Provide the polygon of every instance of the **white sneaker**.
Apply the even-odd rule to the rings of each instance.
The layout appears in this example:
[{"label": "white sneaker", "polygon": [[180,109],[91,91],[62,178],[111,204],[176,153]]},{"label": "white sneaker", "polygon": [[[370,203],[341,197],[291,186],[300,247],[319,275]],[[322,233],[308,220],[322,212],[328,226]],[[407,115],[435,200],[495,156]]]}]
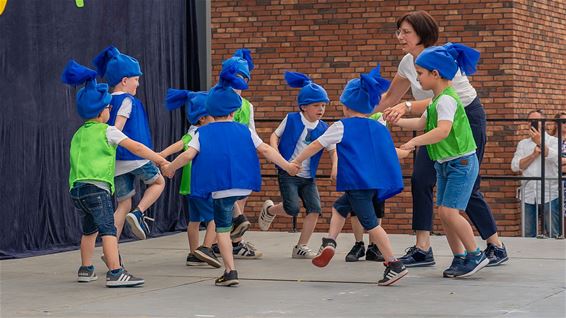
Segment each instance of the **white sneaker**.
[{"label": "white sneaker", "polygon": [[266,200],[263,205],[259,216],[258,221],[259,226],[262,231],[267,231],[275,217],[275,215],[272,215],[267,212],[268,208],[274,206],[274,202],[270,200]]},{"label": "white sneaker", "polygon": [[293,248],[292,257],[292,258],[299,259],[312,259],[318,254],[313,251],[306,245],[297,245]]}]

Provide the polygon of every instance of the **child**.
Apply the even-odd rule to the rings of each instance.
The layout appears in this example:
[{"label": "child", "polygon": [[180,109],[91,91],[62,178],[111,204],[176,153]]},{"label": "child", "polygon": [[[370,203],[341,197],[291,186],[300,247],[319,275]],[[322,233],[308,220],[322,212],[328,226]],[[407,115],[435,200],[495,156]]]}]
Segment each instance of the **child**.
[{"label": "child", "polygon": [[415,61],[419,82],[424,90],[433,90],[434,97],[421,118],[403,119],[398,122],[399,126],[415,130],[424,128],[426,133],[412,139],[400,148],[411,150],[418,146],[426,145],[428,154],[435,163],[437,178],[437,204],[440,217],[450,246],[454,256],[451,266],[443,272],[443,277],[463,277],[472,275],[488,264],[489,260],[477,246],[471,226],[460,214],[467,206],[479,169],[475,143],[467,116],[460,99],[451,85],[451,81],[459,69],[467,75],[473,74],[479,57],[479,52],[460,44],[449,43],[444,46],[426,48]]},{"label": "child", "polygon": [[[234,225],[230,234],[232,241],[234,257],[244,259],[256,259],[262,257],[262,252],[257,250],[255,246],[249,242],[243,240],[244,233],[248,230],[251,225],[244,213],[245,205],[247,198],[236,201],[233,212],[233,223]],[[251,72],[254,68],[254,65],[250,50],[244,48],[236,50],[232,57],[224,61],[221,66],[223,70],[233,67],[236,69],[236,75],[248,83],[251,78]],[[246,99],[241,96],[242,90],[238,89],[233,89],[242,99],[242,106],[234,113],[234,121],[242,124],[246,126],[255,134],[254,111],[253,105]],[[217,243],[212,248],[219,254]]]},{"label": "child", "polygon": [[119,145],[143,157],[162,165],[168,162],[143,145],[130,139],[115,127],[106,124],[110,116],[111,98],[106,84],[97,84],[95,71],[87,68],[71,60],[67,65],[62,76],[63,82],[70,85],[87,84],[77,92],[77,109],[80,116],[85,119],[85,123],[77,130],[72,139],[70,150],[70,173],[69,177],[70,193],[76,208],[81,210],[83,229],[83,235],[81,239],[81,257],[82,265],[78,271],[78,282],[89,282],[97,279],[92,262],[96,239],[99,233],[102,238],[102,246],[106,261],[109,270],[106,275],[106,287],[113,287],[137,286],[143,284],[144,280],[130,274],[120,265],[116,232],[113,215],[113,201],[111,196],[114,192],[114,171],[116,148]]},{"label": "child", "polygon": [[[365,256],[366,260],[382,262],[385,260],[381,252],[375,243],[370,240],[366,251],[364,244],[363,237],[364,230],[356,215],[355,211],[351,211],[350,219],[354,236],[356,242],[348,253],[345,258],[345,262],[357,262],[360,258]],[[377,202],[374,208],[378,222],[380,224],[384,214],[384,202]],[[369,118],[377,121],[385,126],[387,125],[380,111],[368,117]]]},{"label": "child", "polygon": [[[303,162],[300,173],[296,176],[291,176],[278,167],[278,183],[283,202],[276,205],[270,200],[265,201],[258,219],[260,230],[267,231],[276,215],[298,216],[300,210],[299,199],[301,199],[306,210],[306,214],[298,243],[294,247],[291,254],[292,258],[312,259],[317,255],[308,247],[308,243],[316,226],[318,218],[321,213],[320,197],[315,181],[317,169],[323,151],[320,151],[309,160]],[[301,88],[297,98],[298,102],[299,112],[289,113],[270,137],[270,143],[273,148],[278,150],[286,160],[292,160],[313,141],[323,134],[329,126],[321,120],[329,99],[327,93],[322,86],[315,83],[306,75],[293,72],[285,72],[285,79],[290,87]],[[335,152],[335,145],[330,145],[327,149],[331,156],[334,170],[337,159]]]},{"label": "child", "polygon": [[242,89],[247,88],[247,83],[237,75],[236,67],[229,67],[221,72],[219,82],[209,93],[206,103],[206,107],[208,114],[214,117],[214,121],[198,129],[195,135],[189,144],[189,148],[163,169],[164,174],[169,177],[173,176],[175,170],[193,160],[191,182],[191,195],[196,197],[207,198],[212,195],[218,244],[225,268],[223,275],[216,279],[215,286],[230,286],[239,284],[237,272],[234,265],[233,250],[229,233],[232,228],[232,212],[235,202],[247,196],[253,191],[259,191],[261,186],[260,166],[256,150],[269,160],[282,167],[291,174],[297,174],[299,166],[286,162],[273,148],[262,142],[260,138],[245,126],[241,124],[233,122],[234,112],[241,107],[241,97],[231,88]]},{"label": "child", "polygon": [[376,204],[401,192],[403,185],[400,166],[391,137],[387,129],[376,121],[367,118],[379,101],[381,95],[389,87],[389,82],[379,76],[379,66],[369,74],[362,74],[360,79],[354,79],[348,82],[340,98],[345,118],[335,123],[322,135],[293,160],[294,163],[300,164],[324,147],[335,143],[338,156],[337,183],[337,190],[346,192],[334,204],[328,236],[322,239],[322,245],[318,254],[312,261],[315,266],[322,267],[326,266],[334,256],[337,236],[342,230],[346,217],[354,210],[362,225],[368,232],[371,241],[376,243],[386,259],[384,277],[377,283],[384,286],[392,284],[407,274],[407,270],[400,261],[395,258],[386,232],[378,223],[374,209]]},{"label": "child", "polygon": [[[151,162],[140,157],[121,147],[117,147],[115,180],[116,184],[116,194],[118,205],[115,214],[117,237],[119,238],[126,218],[134,235],[139,239],[145,239],[149,233],[149,228],[145,220],[150,219],[143,214],[159,197],[165,186],[164,180],[156,166]],[[102,51],[93,61],[99,75],[105,78],[113,89],[111,105],[113,106],[109,123],[125,133],[126,135],[152,149],[151,133],[146,112],[141,101],[134,97],[139,85],[139,78],[142,74],[138,61],[130,56],[120,53],[115,47],[111,46]],[[132,210],[132,198],[135,194],[135,181],[139,178],[148,186],[136,208]]]},{"label": "child", "polygon": [[[195,197],[190,197],[191,165],[190,163],[183,168],[179,194],[187,196],[188,206],[188,222],[187,231],[189,246],[189,253],[186,260],[186,266],[210,265],[217,268],[221,267],[221,263],[212,251],[211,247],[216,238],[213,214],[212,199],[203,199]],[[190,142],[198,128],[212,121],[212,117],[206,113],[206,105],[207,92],[192,92],[184,90],[169,89],[167,94],[166,105],[169,110],[173,110],[185,105],[186,113],[186,118],[191,125],[187,133],[177,142],[163,150],[160,154],[164,158],[174,153],[181,151],[186,151]],[[206,223],[206,230],[203,245],[199,247],[199,230],[200,222]]]}]

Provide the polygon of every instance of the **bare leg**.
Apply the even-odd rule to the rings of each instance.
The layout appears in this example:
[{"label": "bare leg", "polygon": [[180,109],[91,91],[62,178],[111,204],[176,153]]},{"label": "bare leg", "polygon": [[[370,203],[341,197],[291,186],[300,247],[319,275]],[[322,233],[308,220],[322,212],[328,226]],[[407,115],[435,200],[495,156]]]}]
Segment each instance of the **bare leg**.
[{"label": "bare leg", "polygon": [[199,245],[199,228],[200,222],[189,222],[188,227],[187,225],[187,230],[189,245],[190,253],[194,253],[194,252]]},{"label": "bare leg", "polygon": [[303,223],[303,227],[300,236],[298,243],[300,245],[304,245],[308,244],[309,241],[316,226],[318,220],[319,214],[317,213],[308,213],[304,219]]},{"label": "bare leg", "polygon": [[341,215],[333,208],[332,209],[332,213],[328,236],[329,237],[335,240],[342,230],[343,227],[346,219]]},{"label": "bare leg", "polygon": [[133,199],[129,198],[122,201],[118,201],[117,208],[114,214],[114,220],[117,232],[117,233],[116,237],[119,239],[123,230],[124,225],[126,216],[131,210],[132,208],[132,200]]},{"label": "bare leg", "polygon": [[368,231],[369,236],[371,241],[374,242],[382,253],[386,262],[396,261],[396,259],[393,254],[391,244],[387,234],[382,227],[379,225]]},{"label": "bare leg", "polygon": [[[477,246],[473,232],[473,231],[470,225],[464,217],[460,215],[460,211],[456,209],[448,208],[440,205],[439,210],[440,217],[443,218],[445,223],[450,231],[453,231],[462,243],[467,251],[477,251]],[[453,253],[457,254],[460,252],[457,250],[452,250]]]},{"label": "bare leg", "polygon": [[350,219],[356,243],[357,242],[363,241],[363,238],[364,230],[361,224],[356,216],[351,216],[351,218]]},{"label": "bare leg", "polygon": [[217,233],[218,244],[225,268],[225,271],[228,272],[235,269],[234,261],[233,256],[233,250],[229,232],[225,232],[223,233]]},{"label": "bare leg", "polygon": [[92,265],[92,259],[94,252],[96,239],[98,234],[98,232],[88,235],[82,235],[80,244],[80,248],[81,260],[82,266],[88,266]]},{"label": "bare leg", "polygon": [[165,186],[165,181],[162,175],[159,175],[155,182],[148,186],[144,192],[143,196],[137,206],[142,213],[148,209],[159,197],[163,191]]},{"label": "bare leg", "polygon": [[105,256],[107,266],[110,270],[114,270],[120,268],[119,255],[118,250],[118,246],[117,237],[110,235],[103,235],[102,238],[102,244],[103,252]]},{"label": "bare leg", "polygon": [[215,224],[214,220],[212,220],[208,222],[203,244],[204,246],[210,248],[212,245],[216,240]]},{"label": "bare leg", "polygon": [[430,248],[430,233],[429,231],[425,231],[417,230],[416,233],[416,240],[417,238],[416,246],[420,249],[426,251]]}]

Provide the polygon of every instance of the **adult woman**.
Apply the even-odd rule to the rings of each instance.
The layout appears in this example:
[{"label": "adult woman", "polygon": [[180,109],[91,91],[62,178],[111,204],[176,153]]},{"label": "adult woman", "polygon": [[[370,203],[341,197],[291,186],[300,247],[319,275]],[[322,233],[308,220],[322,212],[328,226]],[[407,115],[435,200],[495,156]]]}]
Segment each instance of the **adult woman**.
[{"label": "adult woman", "polygon": [[[403,51],[407,53],[399,64],[398,71],[393,80],[389,89],[384,95],[375,111],[383,111],[387,121],[394,123],[406,113],[422,114],[430,102],[433,95],[431,91],[424,91],[418,82],[414,62],[416,58],[426,47],[433,46],[438,39],[438,26],[435,20],[425,11],[416,11],[404,15],[397,20],[397,37],[402,47]],[[407,249],[406,254],[401,259],[407,267],[427,266],[435,264],[430,241],[430,233],[432,229],[433,209],[433,188],[436,183],[436,174],[433,163],[428,155],[425,147],[420,147],[417,152],[411,183],[413,202],[413,228],[416,232],[417,240],[416,245]],[[481,176],[478,176],[466,212],[484,240],[487,240],[486,254],[490,260],[489,266],[499,265],[508,259],[506,249],[499,239],[495,222],[490,209],[479,189]],[[480,165],[483,158],[484,148],[486,141],[486,124],[485,113],[475,90],[470,84],[466,76],[459,71],[452,83],[466,110],[477,146],[476,152]],[[410,88],[416,101],[398,103]]]}]

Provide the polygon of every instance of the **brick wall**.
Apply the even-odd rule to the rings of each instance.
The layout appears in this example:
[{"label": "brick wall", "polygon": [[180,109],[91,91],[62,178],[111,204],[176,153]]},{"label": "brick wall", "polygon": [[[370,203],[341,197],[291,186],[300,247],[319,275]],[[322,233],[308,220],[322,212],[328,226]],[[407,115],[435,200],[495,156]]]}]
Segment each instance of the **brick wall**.
[{"label": "brick wall", "polygon": [[[485,107],[488,118],[523,118],[528,109],[539,108],[548,109],[551,114],[565,107],[566,98],[562,91],[566,64],[561,53],[566,45],[566,24],[563,18],[566,11],[566,1],[435,0],[387,1],[350,0],[310,1],[287,0],[275,1],[228,1],[214,0],[212,4],[212,50],[213,78],[217,77],[222,60],[230,56],[237,48],[246,47],[252,50],[255,64],[250,87],[244,94],[255,106],[258,132],[265,141],[286,113],[296,110],[296,90],[286,87],[282,74],[286,69],[306,73],[326,88],[332,101],[327,109],[325,117],[334,118],[341,116],[339,96],[347,81],[373,68],[377,62],[381,63],[383,76],[392,79],[403,54],[394,35],[396,18],[406,12],[417,10],[427,10],[436,18],[441,28],[440,44],[448,41],[464,43],[481,51],[482,56],[478,71],[471,79]],[[490,123],[488,130],[488,142],[482,171],[484,175],[511,175],[510,164],[517,141],[525,137],[518,123]],[[502,236],[520,235],[520,208],[514,195],[518,182],[490,180],[482,182],[482,190],[494,212]],[[411,208],[410,183],[407,179],[403,193],[387,201],[384,227],[392,233],[411,233]],[[263,192],[250,196],[245,213],[254,221],[265,198],[279,200],[279,193],[275,177],[263,177]],[[338,195],[328,179],[322,177],[318,182],[324,213],[316,230],[322,232],[328,229],[331,204]],[[291,228],[291,219],[279,217],[271,228],[283,231]],[[410,138],[411,134],[394,128],[392,132],[397,145]],[[330,165],[325,154],[319,174],[328,174]],[[404,160],[403,165],[404,175],[411,175],[412,160]],[[263,174],[275,175],[273,165],[263,163]],[[436,218],[435,231],[441,232],[440,224]]]}]

